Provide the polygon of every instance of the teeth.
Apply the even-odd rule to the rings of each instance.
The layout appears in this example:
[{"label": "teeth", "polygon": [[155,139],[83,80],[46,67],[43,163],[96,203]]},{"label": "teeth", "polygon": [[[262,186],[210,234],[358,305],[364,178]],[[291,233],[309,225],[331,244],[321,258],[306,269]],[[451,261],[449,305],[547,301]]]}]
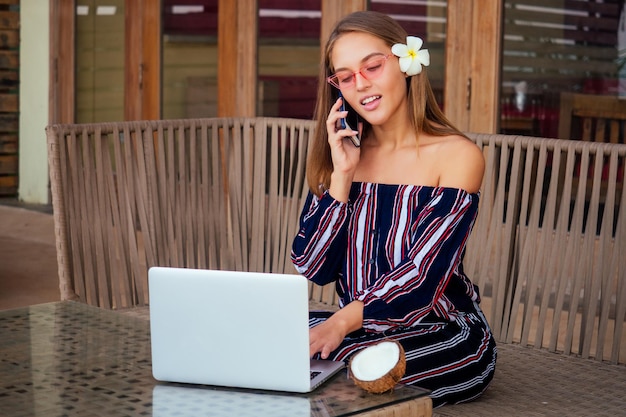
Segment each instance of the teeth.
[{"label": "teeth", "polygon": [[363,100],[362,103],[364,105],[368,104],[370,102],[374,101],[374,100],[379,98],[381,96],[372,96]]}]

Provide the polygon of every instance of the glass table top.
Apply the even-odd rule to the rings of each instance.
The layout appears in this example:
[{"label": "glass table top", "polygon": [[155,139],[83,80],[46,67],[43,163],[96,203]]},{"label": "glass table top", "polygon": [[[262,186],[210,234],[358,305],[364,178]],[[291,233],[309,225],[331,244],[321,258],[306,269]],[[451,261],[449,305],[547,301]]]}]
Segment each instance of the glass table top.
[{"label": "glass table top", "polygon": [[354,385],[344,371],[311,393],[297,394],[158,382],[152,377],[149,322],[136,317],[75,302],[65,301],[11,310],[0,311],[0,416],[27,416],[196,416],[201,415],[222,416],[288,417],[311,416],[344,416],[353,415],[428,395],[426,390],[399,385],[391,392],[383,394],[369,394]]}]

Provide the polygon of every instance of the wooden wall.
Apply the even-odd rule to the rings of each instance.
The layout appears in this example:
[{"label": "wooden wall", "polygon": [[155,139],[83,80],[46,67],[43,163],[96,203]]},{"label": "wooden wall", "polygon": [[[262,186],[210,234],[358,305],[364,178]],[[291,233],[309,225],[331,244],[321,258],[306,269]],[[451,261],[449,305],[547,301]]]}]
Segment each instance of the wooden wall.
[{"label": "wooden wall", "polygon": [[0,5],[0,196],[13,196],[17,194],[18,180],[18,157],[19,103],[19,0],[1,0]]}]

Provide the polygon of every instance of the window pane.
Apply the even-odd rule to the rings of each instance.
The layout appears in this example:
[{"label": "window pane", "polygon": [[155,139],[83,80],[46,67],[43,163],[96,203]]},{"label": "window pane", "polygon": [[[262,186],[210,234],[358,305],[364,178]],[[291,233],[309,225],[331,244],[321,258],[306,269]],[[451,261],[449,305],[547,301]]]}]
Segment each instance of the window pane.
[{"label": "window pane", "polygon": [[430,51],[430,65],[427,70],[428,76],[438,101],[443,107],[445,63],[446,20],[447,12],[447,0],[370,0],[370,10],[376,11],[387,14],[399,22],[405,29],[410,36],[416,36],[424,39],[424,47]]},{"label": "window pane", "polygon": [[321,0],[259,0],[259,105],[257,111],[258,116],[270,116],[312,119],[317,95],[317,80],[320,62],[320,47],[319,42],[321,18]]},{"label": "window pane", "polygon": [[163,9],[162,80],[162,118],[167,119],[217,117],[217,16],[218,0],[163,0],[162,5]]},{"label": "window pane", "polygon": [[619,50],[626,48],[619,40],[619,22],[623,0],[582,1],[544,0],[539,1],[517,0],[505,2],[502,100],[501,107],[501,132],[559,138],[559,113],[564,92],[571,92],[598,95],[618,96],[620,92],[619,79]]},{"label": "window pane", "polygon": [[114,0],[98,1],[78,0],[76,11],[76,123],[118,121],[124,119],[124,0]]}]

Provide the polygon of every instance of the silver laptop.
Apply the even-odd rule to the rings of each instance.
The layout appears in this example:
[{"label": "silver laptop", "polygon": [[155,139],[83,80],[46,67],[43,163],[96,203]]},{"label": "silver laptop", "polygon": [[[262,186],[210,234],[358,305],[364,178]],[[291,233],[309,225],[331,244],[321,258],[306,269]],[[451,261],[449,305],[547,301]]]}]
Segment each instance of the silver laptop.
[{"label": "silver laptop", "polygon": [[343,368],[343,362],[314,361],[309,358],[308,315],[308,282],[303,276],[295,275],[155,267],[149,268],[149,290],[152,366],[154,379],[162,381],[296,392],[309,392]]}]

